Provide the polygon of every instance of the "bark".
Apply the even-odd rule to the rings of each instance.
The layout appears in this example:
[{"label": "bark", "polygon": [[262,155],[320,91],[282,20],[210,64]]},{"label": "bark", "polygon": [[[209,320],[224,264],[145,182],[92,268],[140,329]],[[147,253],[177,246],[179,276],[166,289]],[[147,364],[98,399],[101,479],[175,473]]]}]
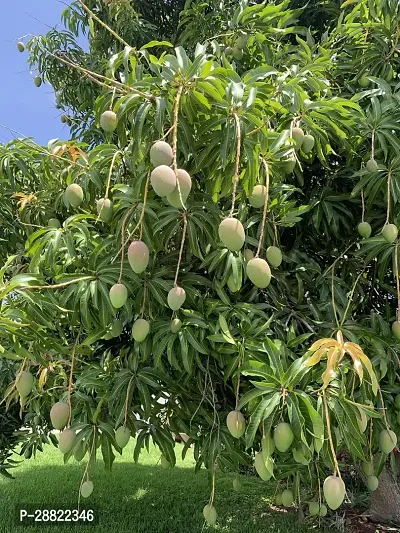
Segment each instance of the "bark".
[{"label": "bark", "polygon": [[399,455],[396,459],[396,472],[394,472],[389,468],[385,468],[379,477],[379,485],[376,491],[372,492],[371,504],[369,512],[371,520],[375,522],[386,523],[393,523],[400,526],[400,485],[399,481],[400,467],[400,459]]}]

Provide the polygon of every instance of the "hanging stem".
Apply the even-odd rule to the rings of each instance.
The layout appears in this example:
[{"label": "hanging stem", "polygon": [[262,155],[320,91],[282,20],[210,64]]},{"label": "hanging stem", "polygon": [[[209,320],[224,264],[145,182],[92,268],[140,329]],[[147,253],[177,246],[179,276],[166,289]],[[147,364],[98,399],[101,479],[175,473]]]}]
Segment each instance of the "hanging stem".
[{"label": "hanging stem", "polygon": [[341,321],[340,326],[342,326],[346,318],[346,316],[350,307],[354,293],[355,290],[358,282],[361,276],[363,275],[364,271],[363,269],[360,274],[357,277],[354,284],[353,285],[345,311],[343,317]]},{"label": "hanging stem", "polygon": [[372,129],[371,140],[371,158],[374,159],[375,145],[374,147],[375,141],[375,129]]},{"label": "hanging stem", "polygon": [[[240,382],[241,374],[241,366],[243,357],[243,353],[241,349],[241,355],[239,360],[238,371],[238,376],[236,389],[235,396],[235,410],[237,410],[238,409],[239,397]],[[263,424],[263,429],[264,427],[264,422]]]},{"label": "hanging stem", "polygon": [[399,280],[398,259],[398,241],[396,241],[395,250],[395,275],[396,279],[397,299],[397,305],[398,303],[397,310],[397,320],[400,321],[400,284]]},{"label": "hanging stem", "polygon": [[383,398],[382,392],[380,386],[378,386],[378,390],[382,407],[382,412],[385,424],[387,431],[391,430],[387,420],[386,414],[386,410]]},{"label": "hanging stem", "polygon": [[130,380],[128,385],[126,398],[125,403],[124,425],[126,428],[127,423],[128,413],[128,404],[130,392],[134,376],[132,376]]},{"label": "hanging stem", "polygon": [[318,491],[319,505],[321,505],[322,501],[321,486],[319,470],[318,462],[316,461],[315,463],[317,475],[318,485]]},{"label": "hanging stem", "polygon": [[272,212],[273,225],[274,233],[273,243],[274,245],[278,245],[278,236],[277,227],[275,221],[275,216]]},{"label": "hanging stem", "polygon": [[176,270],[174,282],[174,287],[177,287],[177,281],[179,273],[185,241],[187,228],[187,214],[185,210],[183,213],[184,226],[183,224],[183,230],[180,248],[177,267]]},{"label": "hanging stem", "polygon": [[363,190],[361,190],[361,194],[362,208],[362,222],[364,222],[365,211],[365,207],[364,196]]},{"label": "hanging stem", "polygon": [[[140,240],[142,237],[142,226],[145,213],[145,210],[147,201],[148,187],[150,179],[150,173],[149,171],[145,187],[143,203],[141,214],[138,222],[134,229],[130,232],[127,238],[123,242],[121,247],[116,256],[114,257],[112,263],[116,259],[121,252],[123,252],[125,246],[140,226]],[[122,238],[124,237],[122,234]]]},{"label": "hanging stem", "polygon": [[120,271],[118,280],[118,284],[121,283],[122,278],[124,261],[125,257],[125,246],[126,242],[124,242],[125,228],[126,222],[128,218],[136,207],[137,204],[133,204],[128,211],[124,217],[123,221],[122,222],[121,232],[123,244],[122,243],[121,254],[121,258]]},{"label": "hanging stem", "polygon": [[256,253],[255,258],[258,258],[261,248],[264,236],[265,225],[269,198],[269,184],[270,180],[269,175],[269,166],[266,160],[262,158],[262,162],[265,170],[266,178],[266,196],[265,196],[263,212],[261,226],[260,236],[258,244],[257,252]]},{"label": "hanging stem", "polygon": [[334,313],[334,315],[337,327],[340,328],[337,313],[335,301],[334,290],[334,269],[332,269],[332,274],[331,279],[332,277],[331,285],[332,301],[332,305]]},{"label": "hanging stem", "polygon": [[110,103],[109,110],[112,110],[113,109],[113,105],[115,97],[116,88],[114,86],[112,96]]},{"label": "hanging stem", "polygon": [[[104,199],[108,199],[108,197],[110,186],[112,174],[117,156],[122,154],[118,150],[113,156],[110,167],[107,180],[106,189],[104,197]],[[104,202],[103,200],[100,211],[98,214],[97,221],[99,221],[104,207]]]},{"label": "hanging stem", "polygon": [[213,466],[212,479],[212,489],[210,497],[210,502],[209,500],[210,505],[214,505],[213,504],[215,493],[215,469]]},{"label": "hanging stem", "polygon": [[339,467],[337,460],[332,438],[330,420],[329,413],[326,396],[325,391],[323,391],[322,396],[323,394],[323,398],[325,413],[327,427],[328,435],[329,442],[334,465],[334,476],[336,476],[336,472],[341,480],[342,479]]},{"label": "hanging stem", "polygon": [[171,126],[167,131],[161,138],[161,140],[165,140],[173,130],[174,128],[174,126]]},{"label": "hanging stem", "polygon": [[147,285],[146,281],[144,282],[143,297],[142,304],[140,313],[141,317],[142,319],[144,315],[145,304],[146,300],[147,289]]},{"label": "hanging stem", "polygon": [[73,375],[75,359],[75,354],[78,342],[79,341],[80,331],[79,332],[77,336],[72,350],[71,361],[71,365],[69,378],[68,393],[68,397],[69,415],[67,425],[68,426],[70,425],[72,414],[72,408],[71,397],[73,382]]},{"label": "hanging stem", "polygon": [[392,172],[390,169],[388,173],[387,186],[387,212],[386,223],[384,224],[388,224],[390,219],[390,211],[391,195],[390,191],[391,185],[391,176]]},{"label": "hanging stem", "polygon": [[39,285],[23,286],[15,289],[18,290],[29,290],[33,289],[36,290],[49,289],[54,290],[68,286],[74,283],[75,283],[86,280],[92,280],[96,279],[95,276],[83,276],[83,277],[76,279],[71,280],[63,283],[52,285],[42,285],[44,286]]},{"label": "hanging stem", "polygon": [[370,425],[369,444],[369,449],[370,461],[372,465],[373,463],[373,458],[372,447],[373,429],[373,422],[371,417],[370,421]]},{"label": "hanging stem", "polygon": [[180,185],[177,174],[178,167],[177,166],[177,158],[178,136],[178,129],[179,111],[180,101],[183,93],[184,85],[179,85],[175,101],[174,108],[174,119],[172,128],[173,134],[173,143],[172,148],[173,156],[172,167],[174,172],[175,172],[178,191],[180,202],[184,210],[186,210],[181,193]]},{"label": "hanging stem", "polygon": [[[89,456],[85,469],[84,473],[81,480],[80,487],[80,489],[86,476],[87,481],[89,479],[88,474],[88,469],[95,449],[96,439],[96,427],[94,424],[93,429],[93,440],[90,453]],[[78,504],[78,508],[79,506],[81,494],[79,490]]]},{"label": "hanging stem", "polygon": [[105,23],[86,6],[82,0],[78,0],[81,5],[88,14],[101,25],[111,34],[122,44],[127,47],[132,48],[124,39],[115,32]]},{"label": "hanging stem", "polygon": [[236,125],[237,143],[236,152],[235,169],[233,186],[231,210],[230,209],[229,217],[232,217],[233,215],[235,205],[237,185],[239,178],[240,157],[241,153],[241,132],[240,121],[238,116],[235,112],[233,115],[235,119]]}]

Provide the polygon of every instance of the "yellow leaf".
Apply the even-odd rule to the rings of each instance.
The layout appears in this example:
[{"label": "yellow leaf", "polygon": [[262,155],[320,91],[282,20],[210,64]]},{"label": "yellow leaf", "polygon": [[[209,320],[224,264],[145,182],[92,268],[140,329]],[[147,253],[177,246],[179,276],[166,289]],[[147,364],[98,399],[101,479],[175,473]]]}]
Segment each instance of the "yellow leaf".
[{"label": "yellow leaf", "polygon": [[362,362],[366,368],[369,375],[371,379],[372,389],[374,394],[376,395],[379,387],[378,384],[376,376],[372,366],[371,362],[367,356],[361,351],[359,355],[360,358]]},{"label": "yellow leaf", "polygon": [[314,351],[322,347],[323,346],[328,347],[332,346],[338,342],[331,338],[325,338],[317,341],[311,346],[310,351]]},{"label": "yellow leaf", "polygon": [[48,370],[47,368],[44,368],[40,374],[39,381],[39,388],[43,388],[44,384],[46,383]]},{"label": "yellow leaf", "polygon": [[322,347],[316,351],[305,363],[305,366],[309,367],[315,365],[321,361],[322,356],[326,353],[327,349],[326,347]]}]

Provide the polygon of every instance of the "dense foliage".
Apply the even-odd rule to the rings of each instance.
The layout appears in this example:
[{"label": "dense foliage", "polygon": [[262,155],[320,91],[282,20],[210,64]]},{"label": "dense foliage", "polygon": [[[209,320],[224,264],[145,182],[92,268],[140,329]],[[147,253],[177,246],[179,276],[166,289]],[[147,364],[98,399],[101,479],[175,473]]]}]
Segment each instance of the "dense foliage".
[{"label": "dense foliage", "polygon": [[[77,1],[64,14],[70,30],[33,38],[27,45],[30,61],[59,94],[58,105],[69,115],[74,138],[68,142],[53,140],[44,148],[22,139],[0,148],[0,199],[2,212],[1,359],[7,378],[11,369],[16,380],[1,379],[7,407],[20,400],[24,422],[33,429],[23,448],[28,455],[52,438],[49,411],[57,400],[71,405],[71,428],[79,432],[65,459],[80,448],[94,460],[98,443],[107,468],[120,450],[114,430],[125,425],[136,438],[135,460],[151,438],[159,447],[166,465],[175,465],[174,433],[188,434],[198,465],[209,469],[214,500],[215,463],[221,470],[255,462],[258,473],[287,482],[297,502],[319,498],[323,479],[357,463],[373,462],[376,477],[392,455],[382,440],[389,429],[399,433],[398,341],[390,327],[398,318],[397,229],[385,226],[399,223],[400,170],[398,58],[399,12],[397,1],[324,2],[311,27],[306,27],[303,9],[288,2],[187,2],[171,14],[141,13],[149,3],[91,1],[86,6]],[[160,138],[172,145],[171,169],[184,168],[193,179],[190,195],[176,189],[175,207],[155,193],[150,147]],[[232,216],[244,225],[245,245],[228,247],[219,229],[221,221]],[[266,450],[269,435],[282,422],[289,423],[295,439],[271,456]],[[136,239],[145,242],[151,254],[147,269],[138,273],[132,269],[127,247]],[[252,283],[249,251],[272,264],[271,283]],[[244,438],[234,438],[226,425],[227,414],[236,408],[247,418]],[[122,282],[130,296],[119,309],[110,302],[110,287]],[[16,387],[23,370],[36,376],[32,392],[22,397]],[[137,319],[147,319],[151,330],[140,343],[132,337],[132,327]],[[172,311],[167,298],[170,290],[178,286],[187,294],[182,306]],[[89,31],[90,52],[85,54],[74,41],[81,28]],[[82,187],[83,202],[64,192],[72,183]],[[373,233],[362,239],[356,229],[360,221],[368,221]],[[283,254],[283,263],[269,258],[267,248],[277,246]],[[108,211],[95,204],[102,197],[113,201]],[[350,460],[339,465],[335,456],[342,450]],[[260,204],[254,198],[254,187],[263,185]],[[257,463],[263,435],[263,466]],[[115,113],[116,128],[104,119]],[[302,143],[305,132],[312,148]],[[212,508],[205,517],[213,523]]]}]

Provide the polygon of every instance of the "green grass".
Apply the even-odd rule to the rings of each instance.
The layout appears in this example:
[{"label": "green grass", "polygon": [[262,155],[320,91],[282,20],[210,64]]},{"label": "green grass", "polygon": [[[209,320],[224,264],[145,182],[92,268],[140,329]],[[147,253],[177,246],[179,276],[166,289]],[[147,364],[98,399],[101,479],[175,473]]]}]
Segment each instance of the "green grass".
[{"label": "green grass", "polygon": [[[98,515],[100,521],[94,526],[56,525],[24,527],[18,526],[16,520],[16,505],[33,504],[48,508],[77,508],[78,490],[85,465],[73,461],[64,466],[62,456],[57,449],[48,446],[44,453],[24,463],[13,471],[15,480],[0,479],[0,533],[23,532],[31,533],[38,532],[94,531],[102,533],[110,532],[123,533],[188,533],[201,532],[204,524],[202,509],[209,499],[209,488],[207,474],[204,469],[195,475],[193,468],[194,462],[190,453],[184,462],[178,458],[176,468],[166,471],[158,464],[160,454],[156,447],[142,453],[139,465],[133,462],[133,442],[125,449],[122,457],[118,456],[110,473],[106,472],[102,461],[98,461],[90,476],[94,483],[94,491],[90,498],[83,501],[83,508],[93,508]],[[218,513],[218,525],[214,528],[204,527],[204,531],[212,531],[228,533],[307,533],[316,532],[315,523],[299,524],[296,513],[274,510],[269,505],[275,484],[266,483],[257,478],[242,476],[242,491],[236,494],[232,489],[233,474],[218,473],[217,477],[215,505]],[[181,452],[177,445],[177,456]]]}]

